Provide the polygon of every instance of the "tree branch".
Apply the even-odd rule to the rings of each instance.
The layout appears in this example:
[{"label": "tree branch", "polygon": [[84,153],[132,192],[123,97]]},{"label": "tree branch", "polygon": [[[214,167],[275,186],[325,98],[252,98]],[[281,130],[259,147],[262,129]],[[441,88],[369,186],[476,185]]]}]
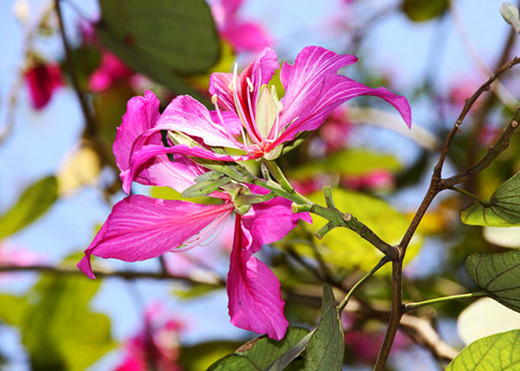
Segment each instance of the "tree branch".
[{"label": "tree branch", "polygon": [[[200,284],[213,286],[224,287],[225,283],[221,278],[215,275],[210,278],[204,278],[192,276],[180,276],[172,275],[166,272],[145,272],[126,270],[101,270],[97,269],[94,273],[96,277],[105,278],[113,277],[128,280],[143,279],[166,280],[180,281],[192,284]],[[2,265],[0,268],[0,273],[4,272],[19,273],[24,272],[47,273],[61,275],[85,275],[76,266],[61,266],[39,265],[20,266],[6,265]]]}]

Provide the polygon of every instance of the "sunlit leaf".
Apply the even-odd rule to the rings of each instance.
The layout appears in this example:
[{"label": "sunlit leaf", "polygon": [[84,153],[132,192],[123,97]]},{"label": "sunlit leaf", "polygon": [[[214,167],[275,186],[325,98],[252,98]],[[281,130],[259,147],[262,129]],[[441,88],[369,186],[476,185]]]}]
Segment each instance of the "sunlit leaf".
[{"label": "sunlit leaf", "polygon": [[0,321],[12,326],[19,326],[23,317],[22,316],[27,305],[26,298],[7,294],[0,294]]},{"label": "sunlit leaf", "polygon": [[151,0],[147,1],[133,0],[126,0],[123,5],[120,1],[106,0],[100,0],[101,20],[97,26],[97,34],[102,43],[130,67],[169,87],[176,93],[198,94],[185,82],[179,76],[183,74],[192,74],[204,72],[217,63],[220,55],[220,43],[217,31],[208,5],[202,0],[181,0],[173,1]]},{"label": "sunlit leaf", "polygon": [[461,219],[463,223],[471,225],[498,227],[520,226],[520,173],[517,173],[501,185],[494,193],[488,202],[473,204],[461,211]]},{"label": "sunlit leaf", "polygon": [[387,170],[391,172],[395,172],[401,168],[401,164],[394,156],[387,154],[381,154],[366,150],[358,149],[346,149],[331,155],[322,161],[317,163],[313,162],[290,170],[287,175],[294,179],[310,178],[324,173],[338,173],[342,175],[364,175],[376,170]]},{"label": "sunlit leaf", "polygon": [[81,142],[72,153],[68,155],[58,171],[57,176],[59,193],[63,195],[67,195],[71,194],[79,188],[86,185],[90,185],[94,184],[101,171],[101,162],[98,154],[87,141],[81,141]]},{"label": "sunlit leaf", "polygon": [[10,235],[15,233],[29,225],[45,213],[53,204],[57,199],[57,179],[53,176],[49,176],[41,179],[25,189],[16,202],[11,208],[0,217],[0,240]]},{"label": "sunlit leaf", "polygon": [[[316,232],[326,224],[326,220],[316,215],[312,215],[313,225],[302,224],[279,244],[280,247],[289,246],[295,249],[301,255],[315,257],[315,252],[309,244],[314,244],[317,250],[326,262],[340,267],[351,268],[359,267],[368,271],[378,263],[382,256],[381,252],[354,232],[346,228],[337,228],[328,233],[320,241],[311,235]],[[345,190],[335,189],[332,194],[337,208],[343,212],[349,212],[370,228],[385,241],[393,245],[398,244],[409,224],[407,217],[394,209],[386,201],[359,193]],[[413,258],[417,253],[421,244],[422,237],[416,233],[407,251],[405,262]],[[322,193],[318,193],[308,196],[313,201],[325,205]],[[309,243],[303,243],[303,240],[310,239]]]},{"label": "sunlit leaf", "polygon": [[509,227],[505,228],[491,227],[485,227],[483,231],[483,236],[485,240],[493,244],[504,247],[513,248],[520,248],[520,227]]},{"label": "sunlit leaf", "polygon": [[405,14],[413,21],[419,22],[426,21],[441,15],[446,11],[449,5],[449,0],[403,0],[402,4],[402,8]]},{"label": "sunlit leaf", "polygon": [[459,335],[466,345],[481,338],[494,334],[516,329],[520,329],[520,313],[514,311],[510,309],[490,298],[481,298],[468,306],[462,311],[457,320],[457,328]]},{"label": "sunlit leaf", "polygon": [[515,330],[486,337],[478,340],[466,347],[462,351],[447,367],[445,371],[514,371],[520,369],[520,352],[517,350],[520,349],[520,330]]},{"label": "sunlit leaf", "polygon": [[262,370],[268,369],[277,359],[299,343],[299,341],[307,335],[308,330],[301,328],[289,327],[285,336],[281,341],[276,341],[264,336],[254,339],[244,344],[234,353],[223,358],[211,366],[209,370],[237,371]]},{"label": "sunlit leaf", "polygon": [[341,370],[343,362],[344,350],[344,336],[342,324],[330,285],[324,283],[323,290],[323,295],[320,322],[315,332],[312,336],[307,347],[306,360],[305,366],[306,370]]},{"label": "sunlit leaf", "polygon": [[499,254],[489,254],[477,253],[470,256],[466,259],[465,266],[468,273],[473,280],[480,286],[481,286],[488,295],[506,306],[520,313],[520,251],[515,251],[517,250]]}]

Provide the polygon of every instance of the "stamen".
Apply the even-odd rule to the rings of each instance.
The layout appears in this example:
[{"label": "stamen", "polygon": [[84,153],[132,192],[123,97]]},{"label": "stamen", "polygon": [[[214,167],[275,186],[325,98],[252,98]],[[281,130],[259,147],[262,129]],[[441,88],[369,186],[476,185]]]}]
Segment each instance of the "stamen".
[{"label": "stamen", "polygon": [[172,249],[171,252],[177,253],[178,252],[182,252],[190,250],[198,246],[206,246],[213,242],[218,237],[223,226],[231,213],[225,214],[219,216],[211,223],[202,230],[197,235],[193,236],[187,240],[180,247]]},{"label": "stamen", "polygon": [[211,100],[214,106],[221,124],[221,125],[228,135],[229,139],[230,139],[236,143],[234,144],[240,145],[240,144],[235,138],[233,133],[231,133],[229,129],[224,120],[219,107],[217,103],[218,103],[218,96],[219,95],[216,94],[212,95]]},{"label": "stamen", "polygon": [[246,77],[246,81],[248,85],[250,92],[253,93],[254,91],[254,86],[251,81],[249,77]]}]

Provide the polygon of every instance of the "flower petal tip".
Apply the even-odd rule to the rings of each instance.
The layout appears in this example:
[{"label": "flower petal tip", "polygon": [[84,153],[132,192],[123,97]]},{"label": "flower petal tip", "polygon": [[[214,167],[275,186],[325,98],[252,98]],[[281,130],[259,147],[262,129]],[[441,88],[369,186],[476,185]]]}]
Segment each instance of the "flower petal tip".
[{"label": "flower petal tip", "polygon": [[91,256],[89,253],[85,253],[85,255],[80,261],[77,265],[77,266],[87,277],[91,279],[95,279],[96,278],[93,272],[91,265]]}]

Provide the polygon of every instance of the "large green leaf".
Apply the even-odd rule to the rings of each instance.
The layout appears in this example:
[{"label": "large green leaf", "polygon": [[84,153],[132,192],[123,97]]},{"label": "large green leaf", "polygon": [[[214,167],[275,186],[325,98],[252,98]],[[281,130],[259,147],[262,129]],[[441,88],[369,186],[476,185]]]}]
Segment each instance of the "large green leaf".
[{"label": "large green leaf", "polygon": [[57,199],[57,179],[53,176],[49,176],[41,179],[25,189],[15,204],[6,212],[0,218],[0,240],[19,231],[33,222],[45,213]]},{"label": "large green leaf", "polygon": [[461,211],[461,218],[462,222],[469,225],[473,225],[497,227],[508,227],[520,225],[520,174],[519,172],[505,182],[494,192],[489,201],[483,203],[473,204]]},{"label": "large green leaf", "polygon": [[220,40],[209,7],[203,0],[99,0],[102,18],[97,27],[97,33],[102,43],[130,67],[167,86],[177,93],[187,93],[199,95],[182,79],[179,75],[202,73],[216,64],[220,55]]},{"label": "large green leaf", "polygon": [[323,285],[323,295],[320,322],[315,332],[312,336],[307,347],[305,370],[331,370],[329,371],[341,370],[343,362],[344,350],[344,336],[342,324],[331,287],[327,284]]},{"label": "large green leaf", "polygon": [[213,371],[217,370],[228,371],[246,371],[253,370],[255,371],[268,369],[279,358],[296,346],[307,334],[308,330],[301,328],[289,327],[285,336],[281,341],[276,341],[264,336],[254,339],[245,344],[234,353],[223,358],[212,365],[209,369]]},{"label": "large green leaf", "polygon": [[402,8],[405,14],[413,21],[420,22],[429,20],[441,15],[448,9],[449,4],[449,0],[403,0],[402,4]]},{"label": "large green leaf", "polygon": [[515,251],[517,250],[499,254],[489,254],[477,253],[470,256],[466,259],[465,266],[467,271],[471,278],[487,292],[489,296],[515,311],[520,312],[520,251]]},{"label": "large green leaf", "polygon": [[514,371],[520,369],[520,330],[513,330],[479,339],[463,349],[461,353],[448,365],[446,371]]},{"label": "large green leaf", "polygon": [[[309,243],[314,244],[321,255],[326,262],[334,265],[351,269],[357,267],[368,270],[377,264],[382,257],[382,253],[354,232],[346,228],[336,228],[325,235],[321,241],[312,236],[308,244],[301,241],[309,239],[309,234],[315,233],[326,224],[326,220],[316,215],[312,215],[313,225],[301,224],[285,239],[279,244],[282,248],[288,246],[294,248],[299,254],[315,258],[315,253]],[[337,208],[343,212],[349,212],[371,229],[385,241],[393,245],[399,243],[409,224],[409,220],[405,216],[394,209],[386,201],[356,192],[336,189],[332,193]],[[421,244],[422,237],[417,233],[408,248],[405,263],[413,258],[417,253]],[[324,204],[322,192],[308,196],[313,202]]]},{"label": "large green leaf", "polygon": [[319,163],[313,162],[290,170],[288,174],[291,178],[298,179],[313,177],[322,174],[323,172],[330,173],[338,173],[344,175],[353,175],[355,176],[367,174],[375,170],[387,170],[393,172],[400,170],[402,166],[394,156],[387,154],[381,154],[366,150],[358,149],[346,149],[331,155]]}]

